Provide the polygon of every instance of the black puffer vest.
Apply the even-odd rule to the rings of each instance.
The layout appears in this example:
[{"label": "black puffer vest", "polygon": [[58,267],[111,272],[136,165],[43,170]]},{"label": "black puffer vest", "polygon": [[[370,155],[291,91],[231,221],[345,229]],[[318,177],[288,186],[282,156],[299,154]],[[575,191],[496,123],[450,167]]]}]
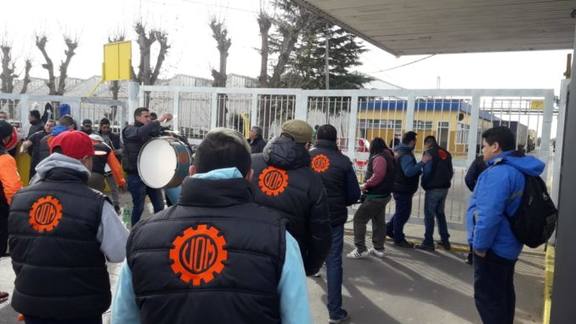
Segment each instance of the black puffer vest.
[{"label": "black puffer vest", "polygon": [[380,195],[385,196],[390,195],[393,190],[395,178],[396,169],[394,157],[392,151],[387,149],[382,153],[374,156],[370,158],[368,164],[365,178],[368,179],[372,177],[373,173],[373,162],[375,158],[379,156],[383,157],[386,161],[387,168],[386,169],[386,174],[384,178],[378,185],[374,187],[369,189],[367,193],[373,195]]},{"label": "black puffer vest", "polygon": [[432,156],[431,164],[432,162],[432,174],[426,180],[423,176],[422,181],[422,185],[423,189],[427,190],[438,189],[446,189],[451,187],[451,181],[453,174],[452,158],[450,153],[444,149],[438,146],[436,146],[426,151]]},{"label": "black puffer vest", "polygon": [[22,314],[35,317],[51,319],[73,319],[98,317],[109,308],[111,299],[109,279],[104,256],[100,250],[100,244],[97,240],[97,233],[101,222],[102,208],[106,197],[86,185],[87,175],[67,168],[54,168],[47,174],[45,179],[20,191],[14,196],[9,219],[9,242],[14,270],[17,276],[12,301],[12,307]]},{"label": "black puffer vest", "polygon": [[348,212],[346,203],[347,185],[346,180],[347,171],[352,167],[350,159],[340,152],[335,142],[323,140],[318,140],[314,149],[310,151],[311,161],[311,169],[322,176],[321,177],[327,192],[328,201],[332,226],[337,226],[345,223],[348,216]]},{"label": "black puffer vest", "polygon": [[280,216],[270,209],[254,204],[250,184],[243,179],[207,180],[187,178],[182,186],[182,192],[178,205],[168,208],[151,218],[139,222],[132,231],[127,246],[127,260],[132,272],[132,280],[142,322],[151,324],[208,323],[240,323],[253,324],[280,323],[280,300],[277,290],[281,276],[285,253],[285,228]]},{"label": "black puffer vest", "polygon": [[416,160],[412,152],[407,153],[402,151],[398,151],[395,157],[395,161],[397,166],[397,170],[395,173],[394,192],[401,193],[407,193],[411,194],[415,193],[418,189],[420,174],[412,177],[407,177],[404,173],[404,171],[401,165],[400,160],[403,156],[408,155],[410,159],[412,159],[413,163],[416,163]]}]

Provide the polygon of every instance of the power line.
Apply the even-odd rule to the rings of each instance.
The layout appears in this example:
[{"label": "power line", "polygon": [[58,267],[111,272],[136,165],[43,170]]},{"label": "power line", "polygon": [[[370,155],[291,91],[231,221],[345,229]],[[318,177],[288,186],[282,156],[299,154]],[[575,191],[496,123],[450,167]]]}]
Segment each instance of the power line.
[{"label": "power line", "polygon": [[428,59],[436,55],[437,54],[433,54],[426,57],[415,60],[407,63],[389,68],[381,70],[370,72],[368,73],[378,73],[385,72],[397,69],[414,64]]}]

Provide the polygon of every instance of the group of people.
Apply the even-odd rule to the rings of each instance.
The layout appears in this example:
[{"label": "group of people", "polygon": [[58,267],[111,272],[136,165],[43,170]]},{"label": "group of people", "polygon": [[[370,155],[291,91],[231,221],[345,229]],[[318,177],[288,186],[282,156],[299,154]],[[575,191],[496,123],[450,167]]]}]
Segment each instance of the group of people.
[{"label": "group of people", "polygon": [[[15,161],[3,146],[11,140],[12,125],[0,120],[0,189],[1,251],[6,251],[5,235],[10,234],[9,247],[16,278],[11,306],[22,314],[26,323],[101,323],[103,313],[112,305],[112,323],[312,323],[305,276],[315,276],[325,263],[328,292],[327,305],[330,323],[340,323],[350,318],[342,304],[343,254],[344,226],[348,217],[348,207],[360,200],[361,204],[354,216],[354,250],[346,255],[354,259],[370,256],[383,257],[385,236],[390,236],[397,247],[414,248],[405,238],[404,227],[411,213],[413,196],[420,183],[425,191],[425,230],[423,242],[415,247],[429,251],[435,250],[433,235],[436,219],[439,227],[441,247],[450,249],[444,206],[453,174],[451,154],[430,135],[423,140],[426,149],[419,163],[414,156],[417,133],[406,132],[393,152],[380,137],[372,140],[365,181],[360,186],[350,159],[339,150],[337,130],[329,124],[313,129],[306,121],[290,120],[282,125],[281,134],[265,143],[261,128],[253,127],[248,141],[236,131],[224,128],[212,129],[195,150],[189,176],[182,182],[179,199],[165,209],[162,191],[148,187],[139,176],[137,166],[138,154],[144,143],[162,133],[161,123],[173,117],[164,113],[155,121],[146,107],[134,111],[134,123],[124,128],[119,138],[110,132],[110,121],[100,121],[98,133],[93,133],[90,121],[84,121],[79,132],[70,116],[60,117],[57,126],[48,121],[26,140],[28,150],[37,150],[34,181],[22,189]],[[508,128],[498,127],[483,133],[485,170],[478,175],[468,212],[468,232],[474,260],[476,304],[484,323],[511,323],[514,315],[513,265],[523,247],[515,238],[505,217],[518,208],[524,184],[522,173],[539,174],[544,165],[536,159],[514,153],[514,136]],[[133,202],[130,234],[116,213],[117,204],[101,193],[106,176],[103,165],[114,163],[110,156],[120,158],[127,180],[115,179],[120,187],[126,185]],[[123,262],[113,301],[105,262]],[[155,214],[152,218],[141,219],[146,195],[151,199]],[[389,222],[385,221],[386,205],[394,198],[396,211]],[[372,223],[372,249],[365,244],[366,226],[371,219]],[[48,157],[42,156],[47,144]]]}]

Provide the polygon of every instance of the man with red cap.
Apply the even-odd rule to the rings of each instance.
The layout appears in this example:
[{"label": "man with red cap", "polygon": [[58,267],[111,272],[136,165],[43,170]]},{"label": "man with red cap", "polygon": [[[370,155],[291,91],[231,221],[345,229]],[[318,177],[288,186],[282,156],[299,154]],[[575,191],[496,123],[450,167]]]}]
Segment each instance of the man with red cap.
[{"label": "man with red cap", "polygon": [[13,267],[16,274],[15,286],[12,299],[12,307],[23,315],[27,324],[44,323],[102,323],[101,315],[109,308],[111,300],[110,285],[106,262],[121,262],[125,257],[125,246],[128,233],[111,204],[103,194],[88,187],[87,182],[90,176],[94,151],[92,142],[86,134],[79,131],[68,131],[56,136],[50,143],[52,154],[37,166],[37,182],[21,190],[14,196],[10,211],[9,222],[10,245]]},{"label": "man with red cap", "polygon": [[[14,129],[11,124],[4,120],[0,120],[0,258],[6,253],[8,234],[8,218],[10,206],[13,196],[21,187],[20,177],[17,169],[16,162],[12,156],[8,153],[11,144],[15,139]],[[8,298],[8,293],[0,291],[0,303],[5,302]]]}]

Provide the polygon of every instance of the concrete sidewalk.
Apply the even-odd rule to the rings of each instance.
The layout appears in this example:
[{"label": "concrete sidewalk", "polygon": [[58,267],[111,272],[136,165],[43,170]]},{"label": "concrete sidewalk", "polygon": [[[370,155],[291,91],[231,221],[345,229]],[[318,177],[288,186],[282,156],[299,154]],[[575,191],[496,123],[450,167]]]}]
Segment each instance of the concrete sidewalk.
[{"label": "concrete sidewalk", "polygon": [[[387,242],[386,247],[386,256],[382,259],[371,258],[358,260],[351,260],[344,258],[344,306],[352,317],[350,323],[480,323],[473,301],[472,267],[463,262],[464,253],[452,253],[440,250],[434,253],[417,250],[397,248]],[[517,300],[516,323],[541,323],[543,303],[543,251],[530,250],[523,253],[516,267],[516,286]],[[308,279],[311,306],[315,323],[327,323],[325,270],[321,270],[322,278]],[[0,290],[9,291],[13,289],[14,276],[9,258],[2,258],[0,262]],[[18,323],[16,319],[17,315],[6,302],[0,306],[0,324],[9,324]],[[345,254],[353,248],[351,236],[347,234],[345,238]],[[407,229],[408,234],[424,230],[420,225],[409,225]],[[117,278],[118,266],[112,265],[110,269],[113,284]],[[109,315],[105,314],[105,323]]]}]

